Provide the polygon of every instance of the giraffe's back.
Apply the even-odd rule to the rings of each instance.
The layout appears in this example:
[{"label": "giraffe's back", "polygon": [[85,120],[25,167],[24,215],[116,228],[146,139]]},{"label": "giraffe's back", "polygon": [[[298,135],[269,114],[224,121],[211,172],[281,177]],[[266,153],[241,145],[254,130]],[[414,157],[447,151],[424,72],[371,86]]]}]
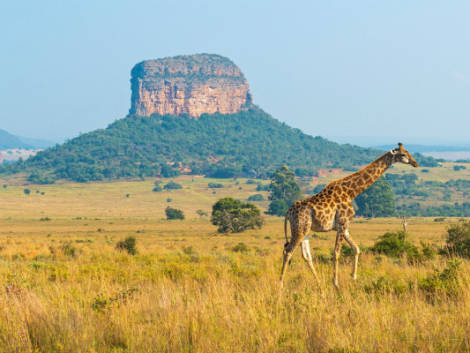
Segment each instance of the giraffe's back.
[{"label": "giraffe's back", "polygon": [[304,229],[307,224],[309,229],[319,232],[329,231],[334,228],[334,224],[336,209],[335,204],[326,198],[318,197],[320,198],[312,198],[296,201],[289,209],[286,215],[290,222],[292,228],[293,224],[297,229]]}]

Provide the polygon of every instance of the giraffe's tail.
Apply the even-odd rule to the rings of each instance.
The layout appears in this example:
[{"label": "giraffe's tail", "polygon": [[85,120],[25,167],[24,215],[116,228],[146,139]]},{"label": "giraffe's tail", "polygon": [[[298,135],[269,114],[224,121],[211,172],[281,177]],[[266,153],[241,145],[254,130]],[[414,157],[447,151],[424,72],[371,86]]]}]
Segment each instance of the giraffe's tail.
[{"label": "giraffe's tail", "polygon": [[289,244],[289,240],[287,234],[287,224],[288,220],[287,213],[286,213],[284,221],[284,232],[286,241],[284,245],[284,252]]}]

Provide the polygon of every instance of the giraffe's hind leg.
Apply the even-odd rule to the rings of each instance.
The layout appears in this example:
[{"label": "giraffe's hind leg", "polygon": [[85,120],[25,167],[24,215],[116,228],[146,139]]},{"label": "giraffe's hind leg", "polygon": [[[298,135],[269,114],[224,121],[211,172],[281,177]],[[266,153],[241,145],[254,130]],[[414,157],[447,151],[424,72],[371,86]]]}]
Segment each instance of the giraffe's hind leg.
[{"label": "giraffe's hind leg", "polygon": [[310,214],[308,209],[302,209],[297,214],[297,219],[290,219],[291,227],[291,240],[285,245],[284,249],[283,258],[283,262],[280,279],[280,285],[282,289],[283,284],[283,280],[289,263],[292,257],[293,253],[295,249],[304,238],[311,226],[311,219]]},{"label": "giraffe's hind leg", "polygon": [[312,272],[314,276],[317,283],[318,285],[319,283],[319,279],[317,273],[313,264],[312,257],[310,250],[309,240],[307,238],[303,240],[301,244],[302,254],[303,259],[305,260],[308,266]]},{"label": "giraffe's hind leg", "polygon": [[283,262],[280,279],[280,285],[282,289],[284,277],[288,266],[293,255],[293,253],[297,244],[297,237],[292,236],[292,238],[290,242],[286,243],[283,254]]},{"label": "giraffe's hind leg", "polygon": [[284,249],[283,258],[283,262],[280,279],[280,283],[281,289],[283,286],[283,282],[287,267],[287,266],[289,262],[292,257],[293,252],[291,251],[287,252],[289,251],[286,249]]}]

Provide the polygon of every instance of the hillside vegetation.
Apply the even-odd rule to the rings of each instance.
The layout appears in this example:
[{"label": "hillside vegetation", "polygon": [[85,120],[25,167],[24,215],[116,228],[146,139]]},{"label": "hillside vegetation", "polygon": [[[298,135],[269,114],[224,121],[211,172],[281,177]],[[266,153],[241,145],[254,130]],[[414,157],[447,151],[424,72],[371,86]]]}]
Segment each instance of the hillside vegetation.
[{"label": "hillside vegetation", "polygon": [[[285,164],[295,171],[297,175],[314,175],[317,169],[326,167],[352,169],[356,166],[369,163],[381,154],[380,151],[348,145],[340,145],[320,137],[313,137],[276,120],[260,109],[254,108],[249,110],[229,115],[203,115],[197,120],[188,117],[160,116],[143,117],[131,116],[114,122],[105,129],[96,130],[41,152],[26,161],[7,166],[0,167],[0,173],[8,173],[27,172],[32,183],[51,183],[58,179],[66,179],[81,182],[132,177],[141,177],[161,175],[166,177],[176,175],[181,172],[219,177],[230,177],[236,175],[247,175],[266,178],[275,168]],[[434,159],[418,156],[419,162],[433,165]]]}]

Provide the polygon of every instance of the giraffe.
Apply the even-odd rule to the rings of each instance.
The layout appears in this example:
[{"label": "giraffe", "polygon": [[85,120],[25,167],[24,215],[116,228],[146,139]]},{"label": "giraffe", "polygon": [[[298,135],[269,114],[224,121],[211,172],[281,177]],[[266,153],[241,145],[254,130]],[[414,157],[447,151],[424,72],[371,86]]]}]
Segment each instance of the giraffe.
[{"label": "giraffe", "polygon": [[[297,201],[289,208],[285,216],[284,227],[286,242],[284,246],[283,261],[280,279],[281,289],[287,267],[296,247],[301,243],[302,256],[318,282],[318,276],[313,264],[307,235],[310,230],[317,232],[326,232],[333,229],[337,231],[334,253],[334,265],[333,284],[338,290],[338,265],[343,238],[351,246],[354,252],[354,259],[352,275],[353,279],[357,280],[357,272],[360,249],[350,236],[349,229],[350,223],[355,213],[351,203],[357,196],[372,185],[393,163],[402,163],[418,167],[418,163],[414,159],[404,148],[402,143],[398,143],[398,147],[389,151],[361,170],[344,178],[329,183],[323,190],[309,198]],[[287,224],[288,220],[291,227],[291,240],[287,239]]]}]

